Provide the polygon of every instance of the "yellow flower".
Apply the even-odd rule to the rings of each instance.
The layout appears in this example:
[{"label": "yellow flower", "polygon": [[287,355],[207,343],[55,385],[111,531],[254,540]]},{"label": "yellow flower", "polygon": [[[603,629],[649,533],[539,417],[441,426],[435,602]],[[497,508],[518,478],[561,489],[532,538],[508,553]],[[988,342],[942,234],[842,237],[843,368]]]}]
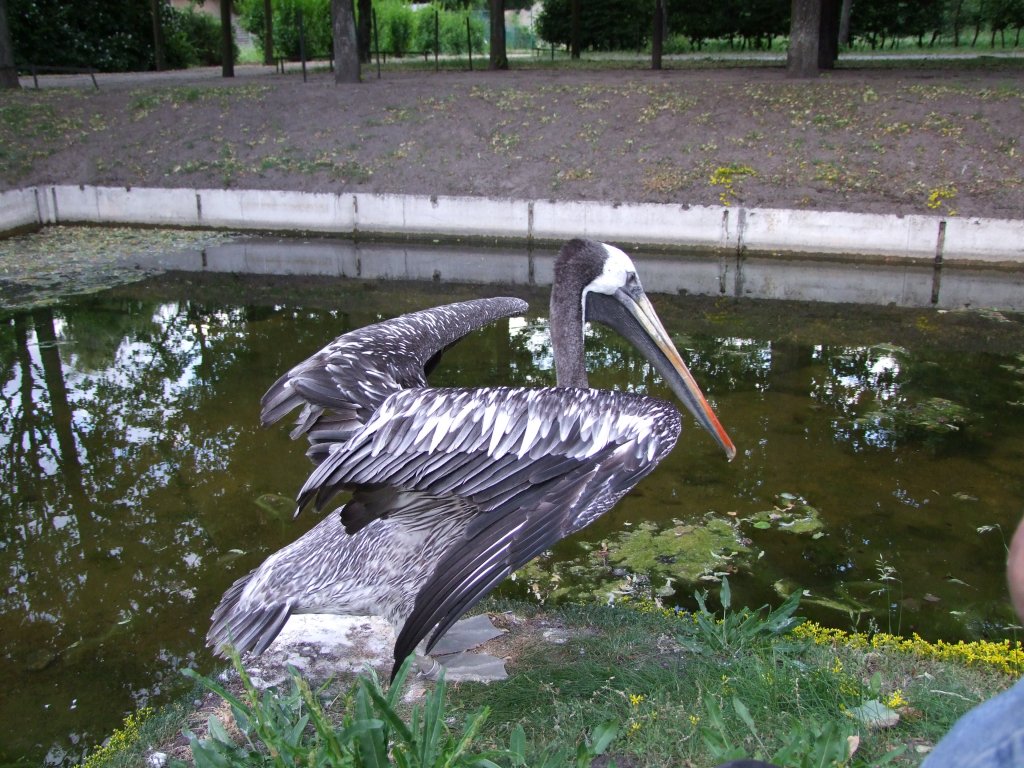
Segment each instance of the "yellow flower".
[{"label": "yellow flower", "polygon": [[155,713],[152,707],[144,707],[126,717],[121,728],[114,731],[107,743],[88,756],[84,764],[85,768],[93,768],[104,765],[120,751],[134,743],[138,739],[141,727]]},{"label": "yellow flower", "polygon": [[886,700],[887,706],[894,709],[905,705],[909,702],[903,697],[902,689],[895,689]]},{"label": "yellow flower", "polygon": [[629,697],[630,704],[634,707],[638,707],[645,699],[645,696],[642,694],[630,694]]},{"label": "yellow flower", "polygon": [[1024,645],[1019,641],[979,641],[951,643],[941,640],[932,643],[915,634],[909,639],[885,633],[878,633],[869,638],[863,633],[849,633],[842,630],[825,628],[813,622],[806,622],[793,629],[794,636],[810,640],[819,645],[843,645],[850,648],[880,650],[913,654],[920,657],[944,661],[953,661],[973,666],[988,666],[1010,675],[1019,675],[1024,669]]}]

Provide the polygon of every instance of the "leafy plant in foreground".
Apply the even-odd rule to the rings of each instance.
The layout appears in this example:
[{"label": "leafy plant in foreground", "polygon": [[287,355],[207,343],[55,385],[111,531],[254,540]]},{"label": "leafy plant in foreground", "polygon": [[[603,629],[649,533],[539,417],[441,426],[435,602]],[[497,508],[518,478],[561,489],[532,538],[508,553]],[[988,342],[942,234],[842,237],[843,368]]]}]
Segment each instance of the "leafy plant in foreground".
[{"label": "leafy plant in foreground", "polygon": [[309,684],[292,668],[291,690],[285,694],[272,687],[263,692],[255,687],[237,656],[232,659],[244,690],[238,697],[219,684],[188,669],[185,673],[222,697],[230,706],[237,732],[234,737],[215,715],[209,719],[209,736],[203,740],[187,732],[196,768],[229,768],[233,766],[388,766],[415,767],[497,766],[484,754],[470,754],[469,748],[489,713],[486,706],[469,717],[460,738],[451,733],[445,723],[445,683],[442,675],[436,687],[426,695],[424,702],[413,707],[408,725],[397,711],[400,692],[411,663],[408,659],[385,694],[374,672],[360,677],[347,696],[348,710],[339,721],[330,717]]},{"label": "leafy plant in foreground", "polygon": [[[807,721],[794,720],[789,730],[783,737],[783,745],[770,755],[747,707],[738,697],[732,697],[732,707],[749,732],[757,746],[752,756],[791,768],[819,768],[845,766],[852,754],[856,744],[855,728],[835,721],[827,722],[823,725],[813,720]],[[737,735],[735,729],[728,726],[718,702],[712,697],[706,697],[704,701],[707,714],[707,725],[701,728],[701,735],[716,762],[751,757],[742,745],[743,737]]]},{"label": "leafy plant in foreground", "polygon": [[[237,732],[232,734],[216,715],[209,717],[207,739],[186,731],[196,768],[235,768],[303,766],[330,768],[459,768],[463,766],[537,768],[571,765],[586,768],[609,747],[618,733],[615,722],[595,727],[590,740],[584,740],[576,747],[550,745],[541,755],[527,757],[525,732],[520,724],[514,729],[508,750],[475,751],[471,749],[490,713],[486,705],[468,717],[460,735],[452,732],[447,725],[445,698],[447,687],[442,673],[434,689],[427,692],[423,702],[412,707],[408,720],[399,713],[400,694],[413,659],[408,658],[385,693],[374,671],[361,675],[345,698],[346,712],[341,716],[330,716],[319,699],[324,690],[314,691],[295,669],[291,669],[291,690],[284,694],[275,688],[258,690],[235,654],[232,659],[244,691],[237,696],[217,682],[188,669],[184,672],[228,702]],[[177,761],[171,768],[184,768],[185,764]]]},{"label": "leafy plant in foreground", "polygon": [[744,608],[737,612],[731,610],[731,591],[727,577],[723,577],[719,598],[723,608],[721,620],[706,608],[707,593],[695,592],[694,596],[699,605],[699,611],[692,615],[699,639],[681,638],[680,642],[690,650],[695,652],[736,653],[756,642],[785,634],[804,621],[793,616],[799,606],[801,591],[795,590],[778,608],[770,609],[766,615],[762,615],[767,605],[755,610]]}]

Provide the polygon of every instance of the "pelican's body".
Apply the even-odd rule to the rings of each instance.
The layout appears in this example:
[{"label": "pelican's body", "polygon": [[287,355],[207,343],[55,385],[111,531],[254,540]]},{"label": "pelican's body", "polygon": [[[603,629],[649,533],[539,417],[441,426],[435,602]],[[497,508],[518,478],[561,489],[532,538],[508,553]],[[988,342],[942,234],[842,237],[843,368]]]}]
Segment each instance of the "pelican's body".
[{"label": "pelican's body", "polygon": [[271,424],[299,405],[305,406],[292,437],[306,434],[312,444],[308,455],[318,464],[299,493],[299,510],[311,502],[319,509],[341,491],[351,491],[351,501],[229,588],[216,611],[207,641],[221,651],[229,641],[242,651],[266,649],[292,613],[376,614],[387,618],[396,628],[395,667],[429,635],[426,652],[462,614],[510,574],[556,542],[586,526],[610,508],[671,450],[681,429],[680,413],[667,402],[639,395],[588,389],[583,361],[583,322],[591,318],[615,327],[644,352],[691,411],[731,457],[735,450],[693,380],[646,299],[629,258],[617,248],[577,239],[567,244],[558,258],[551,302],[551,324],[558,388],[428,388],[425,378],[443,351],[471,331],[497,319],[526,311],[525,302],[507,298],[484,299],[425,310],[345,334],[280,378],[264,396],[262,421]]}]

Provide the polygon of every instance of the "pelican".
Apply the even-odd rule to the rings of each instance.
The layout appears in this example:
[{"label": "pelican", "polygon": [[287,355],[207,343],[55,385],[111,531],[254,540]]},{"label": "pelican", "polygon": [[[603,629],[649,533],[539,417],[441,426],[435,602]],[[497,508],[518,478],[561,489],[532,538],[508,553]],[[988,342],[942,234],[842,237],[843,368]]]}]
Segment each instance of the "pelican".
[{"label": "pelican", "polygon": [[230,644],[240,652],[266,650],[292,613],[326,613],[383,616],[395,627],[394,671],[412,651],[428,654],[453,623],[504,579],[558,541],[582,529],[608,510],[670,452],[681,430],[681,414],[671,403],[638,394],[589,389],[584,360],[584,323],[595,320],[618,331],[647,357],[690,413],[732,460],[735,448],[670,339],[643,290],[632,261],[621,249],[579,238],[565,243],[556,259],[549,318],[558,386],[542,388],[430,388],[425,379],[445,350],[472,331],[498,319],[524,313],[526,302],[506,297],[466,301],[416,312],[346,333],[282,376],[262,398],[261,421],[266,427],[302,406],[292,438],[305,435],[311,444],[308,454],[316,466],[298,494],[296,514],[310,504],[320,510],[342,491],[352,494],[349,501],[229,588],[214,613],[207,641],[222,656]]}]

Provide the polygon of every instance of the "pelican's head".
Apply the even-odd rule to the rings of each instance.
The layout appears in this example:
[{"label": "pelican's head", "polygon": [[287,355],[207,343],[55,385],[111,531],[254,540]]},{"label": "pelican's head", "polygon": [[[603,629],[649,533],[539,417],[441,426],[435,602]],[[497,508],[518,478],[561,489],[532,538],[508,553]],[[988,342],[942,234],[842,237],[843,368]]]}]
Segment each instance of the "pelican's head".
[{"label": "pelican's head", "polygon": [[714,413],[657,315],[643,289],[632,260],[620,248],[589,240],[576,239],[565,243],[556,261],[551,303],[552,322],[566,315],[568,302],[578,306],[580,322],[579,336],[582,344],[582,322],[595,321],[611,327],[632,343],[653,364],[682,403],[723,449],[730,460],[735,456],[736,448]]}]

